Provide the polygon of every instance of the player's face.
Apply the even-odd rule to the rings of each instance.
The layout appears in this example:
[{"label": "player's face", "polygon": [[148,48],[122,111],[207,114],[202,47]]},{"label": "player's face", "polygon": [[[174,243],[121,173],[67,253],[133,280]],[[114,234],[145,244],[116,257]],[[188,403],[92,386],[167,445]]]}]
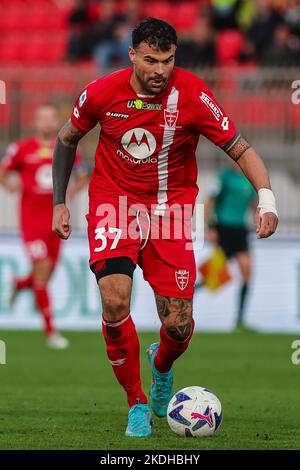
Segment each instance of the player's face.
[{"label": "player's face", "polygon": [[134,68],[134,81],[133,85],[138,88],[136,91],[153,94],[158,94],[166,87],[174,66],[176,46],[172,45],[170,49],[166,52],[153,48],[143,41],[136,49],[130,48],[129,51],[129,56]]},{"label": "player's face", "polygon": [[35,126],[37,133],[41,138],[48,139],[53,137],[56,135],[59,128],[59,123],[58,114],[55,108],[50,106],[44,106],[39,108],[36,112],[35,119]]}]

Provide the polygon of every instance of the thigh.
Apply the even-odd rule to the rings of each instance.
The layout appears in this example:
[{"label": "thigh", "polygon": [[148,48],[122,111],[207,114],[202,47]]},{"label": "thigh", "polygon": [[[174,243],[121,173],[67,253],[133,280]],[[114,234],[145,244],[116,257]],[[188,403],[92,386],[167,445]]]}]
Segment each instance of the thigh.
[{"label": "thigh", "polygon": [[[169,235],[164,237],[160,228],[158,236],[154,238],[152,230],[145,248],[140,252],[138,261],[143,271],[144,279],[149,282],[154,292],[162,296],[172,297],[182,299],[192,299],[194,292],[194,285],[196,277],[196,270],[194,253],[189,232],[189,228],[184,231],[184,227],[178,237],[176,236],[171,222],[171,230]],[[151,218],[151,224],[153,223]]]},{"label": "thigh", "polygon": [[48,246],[47,242],[43,236],[39,237],[37,234],[30,236],[23,234],[23,240],[25,248],[25,250],[32,263],[35,263],[45,259],[49,258]]},{"label": "thigh", "polygon": [[86,217],[88,224],[88,234],[90,253],[89,265],[91,266],[98,262],[112,258],[127,257],[136,265],[140,243],[140,235],[135,216],[130,216],[124,211],[114,202],[105,202],[90,201],[90,210]]},{"label": "thigh", "polygon": [[30,259],[34,263],[41,262],[44,260],[50,259],[53,265],[55,265],[58,259],[60,251],[61,243],[61,239],[52,231],[48,232],[44,232],[38,233],[37,231],[31,232],[23,232],[23,242],[24,242],[26,251]]}]

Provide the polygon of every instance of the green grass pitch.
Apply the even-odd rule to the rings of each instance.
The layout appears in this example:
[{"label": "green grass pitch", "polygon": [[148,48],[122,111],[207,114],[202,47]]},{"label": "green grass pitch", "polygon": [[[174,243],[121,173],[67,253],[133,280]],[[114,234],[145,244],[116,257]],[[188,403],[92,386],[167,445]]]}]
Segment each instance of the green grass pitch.
[{"label": "green grass pitch", "polygon": [[[180,438],[171,432],[165,419],[155,418],[152,436],[147,438],[126,438],[124,434],[128,411],[125,397],[114,377],[106,358],[103,340],[99,333],[66,333],[72,344],[68,351],[53,351],[45,348],[41,332],[0,332],[0,339],[6,342],[8,364],[0,366],[0,449],[97,449],[106,450],[119,449],[172,450],[194,449],[300,449],[300,367],[291,363],[291,343],[297,337],[286,335],[263,335],[252,333],[220,334],[196,334],[187,353],[177,361],[175,369],[175,390],[191,385],[205,386],[214,391],[222,402],[224,414],[223,422],[217,434],[209,438]],[[150,388],[150,367],[147,362],[144,351],[153,340],[157,340],[157,333],[141,333],[142,376],[145,392]]]}]

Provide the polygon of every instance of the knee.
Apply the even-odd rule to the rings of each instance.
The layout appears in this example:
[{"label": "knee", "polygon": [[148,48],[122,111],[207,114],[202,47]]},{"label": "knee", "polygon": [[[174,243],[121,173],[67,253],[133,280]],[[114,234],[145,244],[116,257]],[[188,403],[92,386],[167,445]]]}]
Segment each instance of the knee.
[{"label": "knee", "polygon": [[179,325],[168,325],[166,328],[163,324],[163,326],[165,330],[168,335],[169,336],[176,341],[184,341],[188,339],[191,335],[193,331],[194,327],[194,322],[192,318],[190,318],[185,322]]},{"label": "knee", "polygon": [[128,275],[120,274],[112,274],[99,278],[98,283],[102,304],[103,312],[103,316],[105,320],[114,322],[122,319],[128,315],[130,311],[130,302],[132,283],[132,279]]},{"label": "knee", "polygon": [[99,280],[99,284],[104,318],[108,321],[117,321],[125,317],[129,313],[130,309],[130,286],[126,284],[126,285],[108,279],[109,276]]},{"label": "knee", "polygon": [[45,260],[35,263],[33,270],[33,280],[34,284],[47,284],[51,276],[53,263],[50,259],[45,259]]},{"label": "knee", "polygon": [[114,295],[116,296],[110,298],[102,299],[103,313],[105,319],[109,321],[116,321],[122,318],[128,314],[130,309],[128,299],[119,294]]}]

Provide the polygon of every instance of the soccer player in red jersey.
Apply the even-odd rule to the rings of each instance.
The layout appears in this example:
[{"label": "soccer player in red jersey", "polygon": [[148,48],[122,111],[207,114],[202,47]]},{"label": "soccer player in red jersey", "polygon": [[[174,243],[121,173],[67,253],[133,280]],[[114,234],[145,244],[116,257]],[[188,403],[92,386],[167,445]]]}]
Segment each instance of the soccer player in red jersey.
[{"label": "soccer player in red jersey", "polygon": [[[48,289],[48,283],[58,260],[61,245],[61,241],[52,231],[53,194],[52,175],[52,161],[56,135],[59,128],[59,121],[56,108],[50,105],[43,105],[36,110],[35,119],[36,135],[10,145],[0,165],[0,183],[11,192],[21,190],[20,211],[20,229],[26,251],[32,263],[32,269],[26,278],[15,278],[10,303],[12,305],[18,293],[24,289],[31,289],[34,295],[36,306],[41,315],[43,320],[47,343],[52,348],[62,349],[68,346],[68,341],[58,333],[54,325],[51,304]],[[80,170],[79,161],[76,161],[76,171],[71,193],[74,194],[87,183],[87,172]],[[10,178],[10,172],[16,172],[20,175],[21,186]]]},{"label": "soccer player in red jersey", "polygon": [[[274,195],[271,190],[267,171],[261,158],[236,129],[235,125],[215,99],[207,85],[199,78],[190,72],[174,67],[177,39],[175,30],[168,24],[158,19],[148,18],[140,23],[132,32],[132,46],[129,50],[132,67],[95,80],[83,90],[75,104],[71,118],[59,132],[53,162],[54,205],[53,228],[61,238],[67,239],[71,232],[69,211],[65,204],[65,195],[78,141],[97,124],[101,125],[100,137],[95,156],[95,165],[89,188],[88,232],[90,245],[90,267],[95,274],[99,286],[103,310],[102,328],[108,357],[118,381],[125,391],[130,409],[125,435],[138,437],[150,435],[152,419],[146,396],[141,387],[139,355],[139,342],[134,323],[130,315],[130,302],[133,272],[137,263],[141,266],[145,278],[153,289],[161,322],[160,342],[150,346],[147,351],[152,369],[153,382],[150,391],[150,403],[156,416],[165,416],[172,393],[173,377],[172,364],[187,349],[193,333],[192,303],[196,270],[193,250],[189,250],[192,211],[198,190],[196,185],[197,167],[195,154],[200,134],[204,135],[236,161],[259,194],[259,205],[257,211],[257,237],[269,237],[276,230],[277,218]],[[180,209],[186,206],[190,208],[189,216],[180,218]],[[170,236],[164,236],[166,221],[170,224]],[[177,231],[187,227],[179,237]]]}]

